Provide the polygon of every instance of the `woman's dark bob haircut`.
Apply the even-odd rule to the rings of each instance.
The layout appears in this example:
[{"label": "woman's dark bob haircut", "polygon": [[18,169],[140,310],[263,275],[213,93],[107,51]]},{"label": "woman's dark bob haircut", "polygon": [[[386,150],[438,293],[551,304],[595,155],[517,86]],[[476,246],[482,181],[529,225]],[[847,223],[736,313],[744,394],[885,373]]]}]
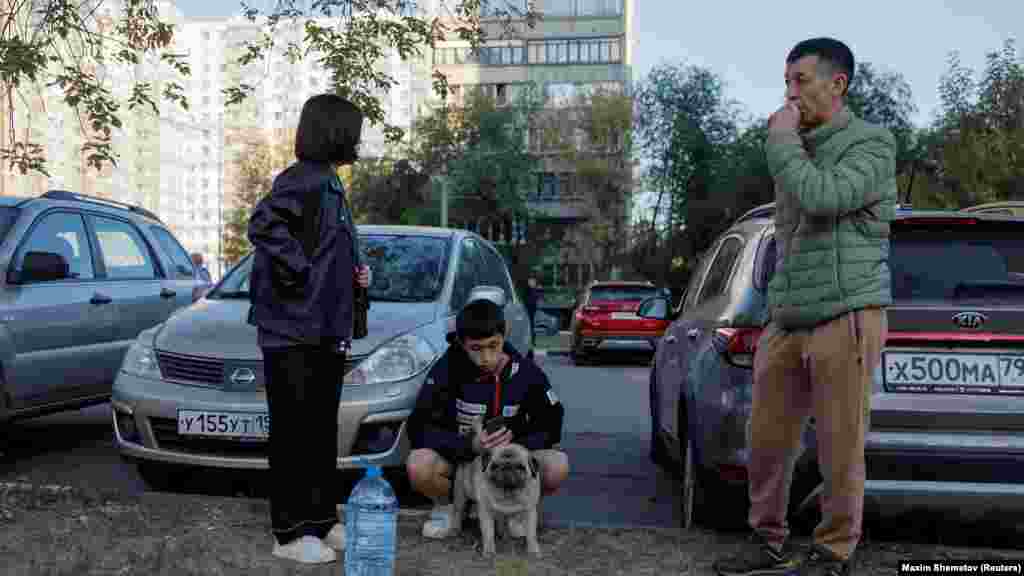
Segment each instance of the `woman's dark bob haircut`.
[{"label": "woman's dark bob haircut", "polygon": [[345,165],[356,161],[364,114],[351,102],[335,94],[319,94],[308,99],[302,108],[295,138],[295,157],[301,161]]}]

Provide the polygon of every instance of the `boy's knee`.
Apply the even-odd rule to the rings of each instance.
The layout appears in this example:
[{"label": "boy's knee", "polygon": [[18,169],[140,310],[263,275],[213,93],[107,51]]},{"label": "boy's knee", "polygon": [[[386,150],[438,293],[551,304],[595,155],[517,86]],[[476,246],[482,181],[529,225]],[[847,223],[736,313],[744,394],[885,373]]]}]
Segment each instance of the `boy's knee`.
[{"label": "boy's knee", "polygon": [[417,449],[412,451],[407,455],[406,466],[406,471],[411,482],[416,483],[420,481],[428,480],[434,473],[438,457],[437,453],[429,449]]},{"label": "boy's knee", "polygon": [[436,451],[429,449],[417,449],[410,452],[406,461],[406,470],[411,486],[419,492],[434,492],[433,487],[438,477],[444,475],[447,470],[447,463]]},{"label": "boy's knee", "polygon": [[568,477],[570,468],[569,467],[568,457],[565,453],[560,451],[551,450],[545,452],[541,458],[542,477],[543,491],[548,494],[555,492]]}]

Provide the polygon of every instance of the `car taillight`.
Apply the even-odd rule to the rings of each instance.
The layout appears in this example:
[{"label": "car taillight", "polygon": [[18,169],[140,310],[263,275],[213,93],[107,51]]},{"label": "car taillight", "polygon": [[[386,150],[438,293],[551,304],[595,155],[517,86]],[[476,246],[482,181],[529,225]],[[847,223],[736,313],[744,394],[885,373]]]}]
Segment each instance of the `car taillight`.
[{"label": "car taillight", "polygon": [[730,364],[740,367],[749,368],[753,366],[754,357],[762,330],[758,328],[718,328],[715,333],[723,340],[723,353],[726,359]]}]

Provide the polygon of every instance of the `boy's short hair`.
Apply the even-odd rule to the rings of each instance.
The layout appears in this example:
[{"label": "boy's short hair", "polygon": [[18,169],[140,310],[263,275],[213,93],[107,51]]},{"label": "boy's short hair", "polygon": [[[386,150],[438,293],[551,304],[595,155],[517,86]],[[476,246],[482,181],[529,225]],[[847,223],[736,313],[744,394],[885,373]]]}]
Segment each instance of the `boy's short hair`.
[{"label": "boy's short hair", "polygon": [[498,335],[505,336],[506,326],[503,309],[493,302],[486,299],[477,299],[467,304],[459,313],[456,319],[456,335],[459,341],[486,339]]}]

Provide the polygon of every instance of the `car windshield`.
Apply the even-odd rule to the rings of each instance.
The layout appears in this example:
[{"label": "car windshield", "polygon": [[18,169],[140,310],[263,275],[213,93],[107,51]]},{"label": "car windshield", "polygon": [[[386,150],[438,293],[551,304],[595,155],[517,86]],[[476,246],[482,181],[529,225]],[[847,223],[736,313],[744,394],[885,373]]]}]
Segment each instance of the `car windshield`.
[{"label": "car windshield", "polygon": [[439,296],[446,276],[450,244],[447,238],[410,235],[367,235],[360,238],[365,260],[372,270],[372,283],[369,290],[370,301],[425,302],[435,301]]},{"label": "car windshield", "polygon": [[656,288],[643,286],[599,286],[591,289],[590,301],[623,301],[638,302],[653,297],[658,296],[659,292]]},{"label": "car windshield", "polygon": [[997,298],[1004,302],[1024,303],[1024,238],[1020,233],[1019,226],[993,226],[967,226],[961,231],[894,228],[891,240],[890,268],[892,273],[892,292],[894,300],[937,301],[960,301],[970,297]]},{"label": "car windshield", "polygon": [[16,221],[19,213],[19,209],[11,206],[0,206],[0,242],[4,239],[11,228]]},{"label": "car windshield", "polygon": [[[449,242],[445,238],[409,235],[361,235],[360,244],[366,262],[373,271],[372,284],[369,291],[370,301],[409,302],[427,302],[436,300],[442,289],[447,269]],[[233,268],[206,297],[212,299],[249,299],[249,279],[252,263],[251,254]]]}]

